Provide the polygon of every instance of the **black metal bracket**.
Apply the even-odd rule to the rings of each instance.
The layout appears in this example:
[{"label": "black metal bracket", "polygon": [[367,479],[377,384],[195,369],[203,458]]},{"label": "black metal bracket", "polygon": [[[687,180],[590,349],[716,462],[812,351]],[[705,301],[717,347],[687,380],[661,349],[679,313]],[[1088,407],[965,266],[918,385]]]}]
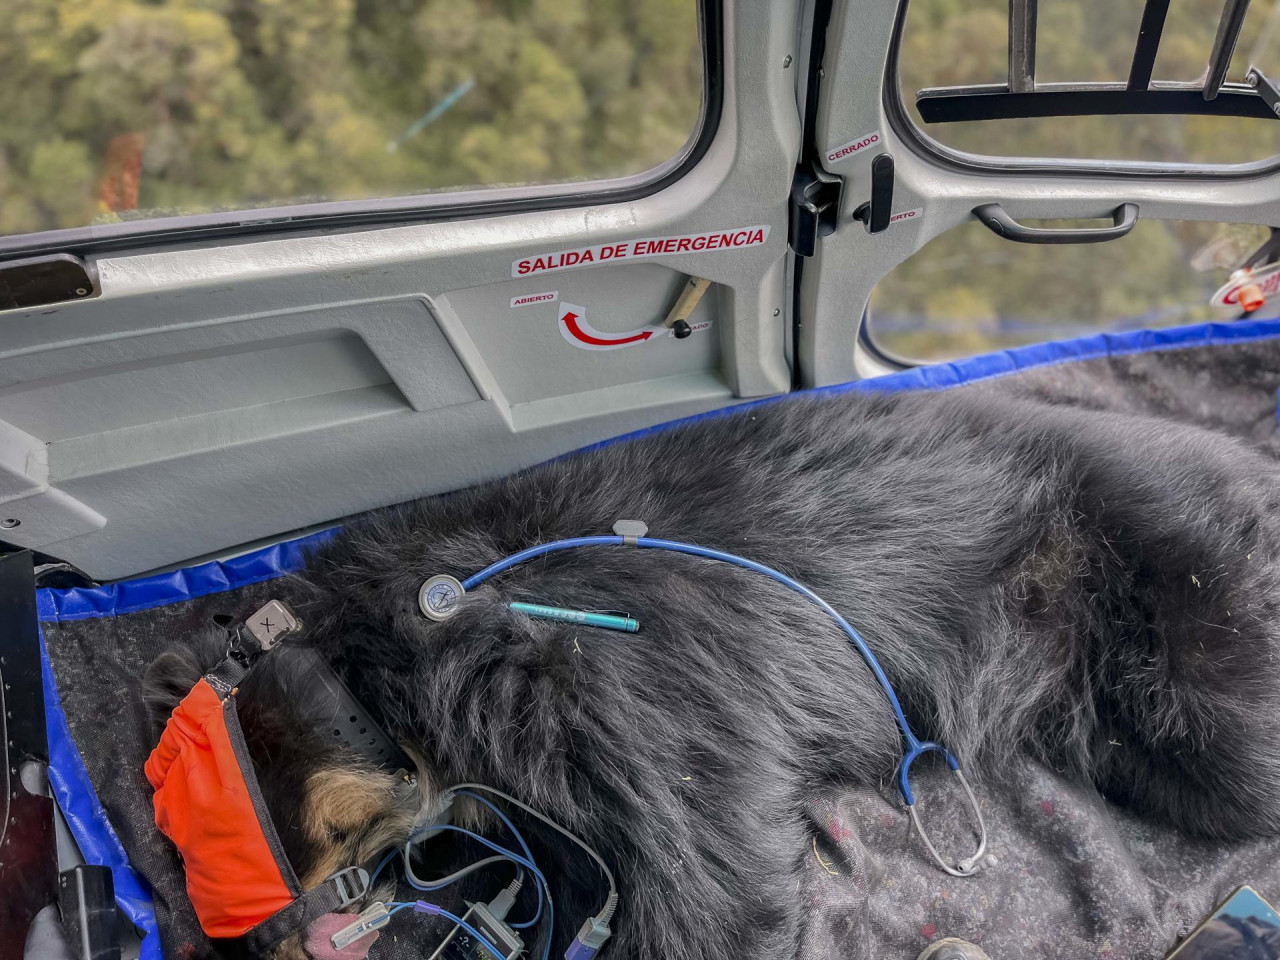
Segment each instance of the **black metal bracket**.
[{"label": "black metal bracket", "polygon": [[792,185],[789,227],[789,246],[795,254],[802,257],[811,257],[815,254],[818,239],[830,235],[836,229],[843,186],[842,179],[815,167],[811,168],[798,168]]},{"label": "black metal bracket", "polygon": [[1124,83],[1053,83],[1037,85],[1033,92],[1012,94],[1005,84],[924,89],[917,94],[916,105],[923,121],[930,124],[981,120],[1035,118],[1065,116],[1133,115],[1197,115],[1242,117],[1275,120],[1276,116],[1254,88],[1246,84],[1224,84],[1215,99],[1205,100],[1198,86],[1152,83],[1148,89],[1133,89]]},{"label": "black metal bracket", "polygon": [[[813,5],[808,68],[805,74],[801,155],[794,173],[790,196],[789,225],[789,247],[798,257],[809,258],[815,254],[818,240],[834,232],[838,222],[843,181],[823,169],[821,156],[816,143],[816,134],[828,28],[834,0],[817,0]],[[794,284],[798,296],[801,282],[797,273]]]},{"label": "black metal bracket", "polygon": [[1222,88],[1251,0],[1225,0],[1223,13],[1220,19],[1206,74],[1206,79],[1201,95],[1205,101],[1212,101]]},{"label": "black metal bracket", "polygon": [[1255,66],[1250,65],[1245,81],[1252,87],[1256,89],[1259,95],[1275,115],[1280,116],[1280,91],[1272,81]]},{"label": "black metal bracket", "polygon": [[1150,86],[1153,70],[1167,15],[1170,0],[1146,0],[1127,85],[1129,90],[1146,91]]}]

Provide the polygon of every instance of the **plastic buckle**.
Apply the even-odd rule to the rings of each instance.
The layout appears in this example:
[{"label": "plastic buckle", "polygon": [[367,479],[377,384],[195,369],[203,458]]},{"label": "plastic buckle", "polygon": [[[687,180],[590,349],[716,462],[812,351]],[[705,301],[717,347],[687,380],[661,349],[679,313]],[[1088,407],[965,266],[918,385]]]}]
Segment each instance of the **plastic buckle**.
[{"label": "plastic buckle", "polygon": [[369,892],[371,884],[370,875],[365,869],[357,866],[350,866],[335,873],[327,879],[325,883],[331,883],[341,899],[337,907],[345,907],[363,900]]},{"label": "plastic buckle", "polygon": [[283,637],[297,630],[299,626],[297,618],[287,606],[280,601],[272,599],[249,617],[245,622],[244,626],[256,641],[259,649],[264,653],[271,650]]}]

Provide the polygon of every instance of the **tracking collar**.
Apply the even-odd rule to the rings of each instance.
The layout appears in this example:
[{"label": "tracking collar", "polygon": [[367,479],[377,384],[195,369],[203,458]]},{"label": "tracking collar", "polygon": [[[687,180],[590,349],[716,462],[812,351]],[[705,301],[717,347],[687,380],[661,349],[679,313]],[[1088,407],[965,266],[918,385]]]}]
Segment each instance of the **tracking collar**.
[{"label": "tracking collar", "polygon": [[266,808],[239,721],[236,702],[239,684],[260,658],[271,652],[287,692],[298,702],[305,717],[320,719],[339,741],[381,768],[413,770],[410,761],[315,651],[298,645],[276,646],[280,639],[300,628],[297,620],[285,605],[273,599],[244,623],[231,629],[227,656],[195,685],[171,715],[161,738],[144,767],[154,791],[155,824],[177,846],[186,870],[188,894],[205,934],[217,938],[243,937],[253,953],[264,953],[321,917],[364,900],[370,888],[370,875],[362,866],[347,866],[314,889],[303,892]]}]

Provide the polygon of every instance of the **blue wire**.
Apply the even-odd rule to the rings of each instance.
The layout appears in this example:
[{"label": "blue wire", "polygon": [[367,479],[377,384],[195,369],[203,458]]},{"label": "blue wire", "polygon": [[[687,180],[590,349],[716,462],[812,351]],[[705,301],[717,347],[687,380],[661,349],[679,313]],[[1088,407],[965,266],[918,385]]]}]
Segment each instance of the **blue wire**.
[{"label": "blue wire", "polygon": [[[460,833],[478,842],[511,861],[530,870],[541,880],[545,883],[545,878],[536,864],[522,856],[489,840],[483,836],[467,829],[450,824],[434,824],[431,830],[454,832]],[[416,883],[410,878],[406,878],[410,885],[417,889],[430,889],[432,885],[425,883]]]},{"label": "blue wire", "polygon": [[[480,803],[493,812],[512,834],[517,841],[526,858],[531,862],[535,862],[531,851],[520,832],[506,815],[492,802],[486,798],[472,791],[460,790],[457,795],[468,797]],[[537,895],[537,901],[535,913],[532,919],[524,922],[508,924],[514,929],[525,929],[535,926],[540,919],[543,909],[543,886],[539,883],[534,885]]]},{"label": "blue wire", "polygon": [[888,698],[898,724],[910,747],[918,746],[920,742],[910,728],[895,692],[877,659],[864,640],[846,619],[809,588],[783,573],[765,565],[736,555],[688,544],[666,540],[643,537],[637,539],[637,547],[660,549],[726,562],[765,575],[807,598],[821,609],[839,625],[864,658]]},{"label": "blue wire", "polygon": [[[546,902],[548,933],[543,952],[543,960],[549,957],[551,940],[554,930],[554,908],[547,880],[535,863],[508,849],[503,847],[468,829],[449,824],[434,824],[433,830],[456,832],[473,839],[497,853],[530,870],[546,890]],[[419,885],[410,880],[410,885],[418,889],[425,889],[425,885]]]},{"label": "blue wire", "polygon": [[583,546],[604,545],[620,545],[624,542],[622,536],[593,536],[567,539],[536,546],[512,555],[489,566],[461,582],[465,591],[523,562],[551,553]]},{"label": "blue wire", "polygon": [[[856,629],[828,603],[809,588],[776,569],[734,554],[675,541],[638,536],[634,542],[637,547],[670,551],[723,562],[762,574],[780,583],[814,603],[838,625],[861,655],[887,698],[906,745],[902,762],[899,768],[899,787],[907,806],[914,806],[914,798],[908,780],[910,765],[923,753],[933,751],[940,752],[952,770],[959,772],[959,765],[952,754],[939,744],[920,740],[911,729],[893,687],[875,655]],[[470,590],[487,580],[523,562],[555,552],[586,546],[618,546],[626,544],[623,537],[615,535],[571,538],[538,545],[516,553],[487,567],[463,581],[464,591]]]},{"label": "blue wire", "polygon": [[370,887],[375,882],[380,874],[397,854],[400,851],[396,848],[389,851],[382,861],[378,864],[370,878]]}]

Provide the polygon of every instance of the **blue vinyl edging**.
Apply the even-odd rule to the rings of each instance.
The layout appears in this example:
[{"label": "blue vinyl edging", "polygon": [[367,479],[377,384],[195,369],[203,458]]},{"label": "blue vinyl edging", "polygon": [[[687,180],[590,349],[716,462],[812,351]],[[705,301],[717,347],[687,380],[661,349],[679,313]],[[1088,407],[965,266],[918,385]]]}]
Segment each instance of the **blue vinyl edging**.
[{"label": "blue vinyl edging", "polygon": [[93,588],[37,589],[37,616],[43,622],[63,622],[133,613],[227,591],[277,578],[302,566],[307,549],[332,537],[337,527],[231,558],[133,580]]},{"label": "blue vinyl edging", "polygon": [[853,392],[902,392],[914,390],[943,390],[1002,377],[1033,369],[1104,357],[1257,341],[1280,337],[1280,318],[1266,320],[1203,324],[1157,330],[1141,330],[1099,334],[1070,340],[1044,342],[947,362],[911,368],[876,377],[763,398],[717,409],[645,428],[588,446],[589,450],[667,430],[676,427],[802,396],[827,396]]},{"label": "blue vinyl edging", "polygon": [[[1280,337],[1280,319],[1204,324],[1159,330],[1126,331],[1030,345],[951,362],[913,368],[879,377],[752,401],[647,428],[593,446],[611,444],[680,425],[802,395],[833,395],[852,391],[895,392],[914,390],[943,390],[1041,367],[1109,356],[1247,342]],[[270,580],[302,567],[307,550],[333,536],[334,529],[223,560],[97,588],[37,590],[37,615],[42,622],[63,622],[133,613]],[[50,747],[50,779],[57,800],[88,863],[109,865],[114,875],[117,902],[133,922],[145,932],[142,960],[160,960],[160,946],[150,892],[144,880],[134,871],[96,795],[68,729],[41,636],[46,715]]]},{"label": "blue vinyl edging", "polygon": [[820,389],[814,392],[857,390],[897,391],[915,389],[944,389],[1007,375],[1030,369],[1101,357],[1258,341],[1280,336],[1280,318],[1262,320],[1210,323],[1156,330],[1139,330],[1100,334],[1074,339],[1033,344],[947,363],[918,367],[871,379]]},{"label": "blue vinyl edging", "polygon": [[139,960],[161,960],[162,954],[150,886],[129,864],[127,855],[97,797],[78,750],[71,736],[54,679],[41,630],[40,635],[42,679],[49,753],[49,782],[59,808],[87,863],[107,867],[111,870],[116,902],[134,925],[144,933]]}]

